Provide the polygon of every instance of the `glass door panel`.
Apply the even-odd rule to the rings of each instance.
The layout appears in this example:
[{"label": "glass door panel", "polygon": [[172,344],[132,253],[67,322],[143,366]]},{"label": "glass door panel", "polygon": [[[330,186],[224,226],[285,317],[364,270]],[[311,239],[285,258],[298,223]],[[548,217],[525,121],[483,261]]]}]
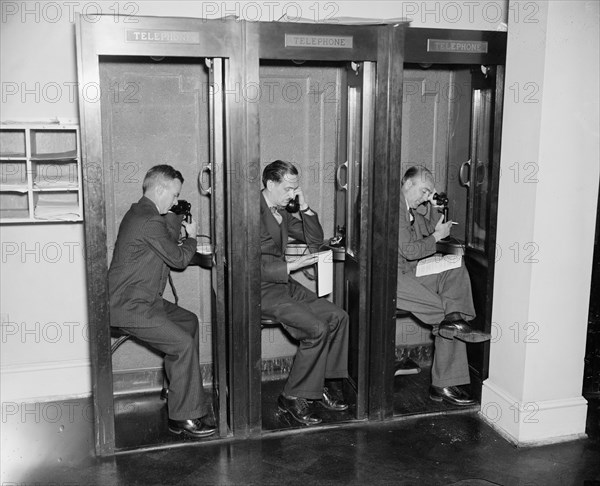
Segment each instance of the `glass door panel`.
[{"label": "glass door panel", "polygon": [[473,122],[472,129],[470,180],[469,188],[470,194],[470,215],[468,225],[468,235],[467,244],[469,248],[484,253],[486,246],[486,238],[488,222],[488,199],[492,130],[493,110],[491,89],[475,89],[473,93],[472,110],[472,118]]}]

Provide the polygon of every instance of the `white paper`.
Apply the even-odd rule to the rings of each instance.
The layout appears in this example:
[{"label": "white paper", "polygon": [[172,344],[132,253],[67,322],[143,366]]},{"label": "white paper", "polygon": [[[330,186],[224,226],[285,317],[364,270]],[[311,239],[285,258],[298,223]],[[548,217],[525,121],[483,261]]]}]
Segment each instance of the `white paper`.
[{"label": "white paper", "polygon": [[318,257],[317,268],[317,293],[320,298],[333,292],[333,254],[332,250],[329,250],[317,253]]},{"label": "white paper", "polygon": [[462,256],[458,255],[446,255],[437,254],[419,261],[416,270],[416,277],[440,273],[447,270],[461,267],[462,263]]}]

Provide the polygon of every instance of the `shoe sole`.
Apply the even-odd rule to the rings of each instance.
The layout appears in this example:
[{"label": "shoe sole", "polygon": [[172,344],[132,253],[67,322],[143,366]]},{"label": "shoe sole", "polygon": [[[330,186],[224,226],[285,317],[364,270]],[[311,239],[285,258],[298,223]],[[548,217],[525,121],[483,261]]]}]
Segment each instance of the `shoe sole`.
[{"label": "shoe sole", "polygon": [[321,402],[319,402],[319,405],[326,410],[333,412],[339,412],[347,410],[349,407],[350,406],[346,405],[342,408],[331,408],[325,405]]},{"label": "shoe sole", "polygon": [[478,343],[487,341],[491,339],[491,334],[485,333],[478,331],[473,331],[469,333],[462,333],[458,331],[439,330],[439,335],[449,340],[453,339],[457,339],[467,343]]},{"label": "shoe sole", "polygon": [[477,404],[477,402],[467,403],[458,403],[450,400],[444,397],[435,396],[430,394],[429,397],[432,400],[436,402],[444,402],[451,405],[460,406],[472,406]]},{"label": "shoe sole", "polygon": [[216,432],[216,430],[200,434],[193,434],[185,430],[178,429],[174,429],[170,427],[169,426],[169,431],[177,435],[179,435],[183,434],[188,437],[195,438],[205,438],[214,435]]},{"label": "shoe sole", "polygon": [[419,368],[415,369],[409,369],[405,370],[403,369],[395,371],[394,376],[400,376],[417,374],[421,372],[421,369]]},{"label": "shoe sole", "polygon": [[290,411],[279,406],[278,407],[279,411],[290,416],[297,422],[303,425],[308,426],[312,426],[320,424],[322,421],[320,418],[318,422],[305,423],[307,422],[302,421],[294,416]]}]

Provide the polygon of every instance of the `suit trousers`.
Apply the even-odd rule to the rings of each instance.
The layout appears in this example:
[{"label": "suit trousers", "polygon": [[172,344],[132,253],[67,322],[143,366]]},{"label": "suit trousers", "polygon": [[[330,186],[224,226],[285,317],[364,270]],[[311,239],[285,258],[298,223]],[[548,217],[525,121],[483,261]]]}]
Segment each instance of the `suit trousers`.
[{"label": "suit trousers", "polygon": [[278,320],[294,339],[298,340],[299,344],[289,376],[283,390],[286,395],[311,399],[322,399],[324,379],[347,378],[348,344],[348,325],[349,317],[345,311],[327,300],[319,297],[301,285],[291,281],[288,285],[289,293],[288,298],[269,308],[262,307],[263,316]]},{"label": "suit trousers", "polygon": [[435,349],[432,367],[432,385],[440,387],[455,386],[470,383],[466,346],[464,342],[455,339],[449,340],[439,336],[437,332],[438,326],[444,319],[447,314],[458,312],[467,320],[474,318],[475,314],[472,298],[470,279],[467,271],[464,265],[438,274],[419,277],[411,275],[403,275],[399,277],[397,292],[397,307],[410,312],[422,322],[433,326],[434,342]]},{"label": "suit trousers", "polygon": [[164,354],[165,373],[169,382],[168,407],[169,418],[175,420],[195,419],[207,415],[208,409],[202,383],[202,379],[199,362],[199,325],[197,315],[163,299],[164,308],[168,318],[158,327],[124,327],[123,330]]}]

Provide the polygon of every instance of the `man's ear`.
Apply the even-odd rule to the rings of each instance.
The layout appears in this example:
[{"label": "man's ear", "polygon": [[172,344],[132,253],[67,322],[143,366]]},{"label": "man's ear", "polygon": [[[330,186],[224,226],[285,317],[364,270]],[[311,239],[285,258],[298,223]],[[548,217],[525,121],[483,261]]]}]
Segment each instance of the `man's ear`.
[{"label": "man's ear", "polygon": [[266,188],[270,193],[273,190],[274,186],[274,181],[270,180],[267,180],[266,187]]}]

